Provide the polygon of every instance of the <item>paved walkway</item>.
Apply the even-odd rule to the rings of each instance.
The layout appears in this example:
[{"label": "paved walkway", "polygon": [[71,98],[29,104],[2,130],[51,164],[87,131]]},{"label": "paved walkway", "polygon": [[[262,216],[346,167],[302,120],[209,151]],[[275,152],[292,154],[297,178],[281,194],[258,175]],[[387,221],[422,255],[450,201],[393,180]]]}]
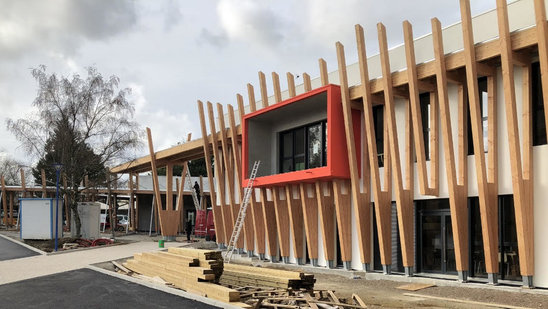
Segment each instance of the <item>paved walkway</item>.
[{"label": "paved walkway", "polygon": [[0,236],[0,261],[16,259],[38,255],[38,253],[23,246],[15,242]]},{"label": "paved walkway", "polygon": [[[49,255],[41,255],[9,260],[0,261],[0,285],[21,280],[42,276],[83,268],[91,264],[103,262],[129,257],[136,253],[150,251],[155,251],[159,250],[157,242],[148,241],[150,242],[138,242],[122,245],[67,252]],[[181,246],[183,243],[175,242],[166,242],[165,247],[172,247]]]}]

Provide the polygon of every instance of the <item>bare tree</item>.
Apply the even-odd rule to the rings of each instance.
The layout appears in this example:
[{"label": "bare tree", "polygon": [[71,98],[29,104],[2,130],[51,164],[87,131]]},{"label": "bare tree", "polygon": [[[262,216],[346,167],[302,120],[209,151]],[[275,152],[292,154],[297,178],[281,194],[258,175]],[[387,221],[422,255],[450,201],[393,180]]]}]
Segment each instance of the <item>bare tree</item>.
[{"label": "bare tree", "polygon": [[21,185],[21,170],[22,168],[27,176],[30,169],[26,166],[20,162],[8,156],[0,156],[0,176],[4,177],[6,185]]},{"label": "bare tree", "polygon": [[83,78],[77,74],[67,77],[46,73],[46,66],[40,66],[32,70],[32,75],[38,83],[37,96],[33,103],[38,112],[21,119],[7,119],[7,127],[37,161],[35,173],[44,167],[48,181],[55,183],[55,173],[52,164],[61,162],[63,171],[67,178],[68,186],[69,205],[76,224],[76,234],[80,235],[81,222],[77,212],[77,203],[80,192],[85,189],[80,186],[87,174],[92,182],[106,186],[106,166],[128,159],[129,152],[141,146],[140,137],[142,131],[137,123],[132,120],[134,115],[134,104],[127,99],[131,89],[127,88],[119,89],[119,78],[115,76],[105,78],[93,67],[87,68],[87,77]]}]

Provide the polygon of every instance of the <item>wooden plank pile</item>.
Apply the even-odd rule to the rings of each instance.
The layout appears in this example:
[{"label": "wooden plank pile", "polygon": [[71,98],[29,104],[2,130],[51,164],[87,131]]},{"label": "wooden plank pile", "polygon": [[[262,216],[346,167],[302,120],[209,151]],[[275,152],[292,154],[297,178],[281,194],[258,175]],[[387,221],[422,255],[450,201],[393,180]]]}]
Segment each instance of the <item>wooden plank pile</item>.
[{"label": "wooden plank pile", "polygon": [[236,288],[240,293],[241,302],[242,302],[254,308],[311,308],[315,309],[324,308],[367,308],[365,303],[357,294],[352,294],[350,298],[343,298],[336,295],[333,291],[327,290],[302,290],[249,287],[244,287]]},{"label": "wooden plank pile", "polygon": [[265,268],[233,264],[225,264],[224,266],[223,275],[221,276],[220,283],[229,286],[248,286],[263,287],[301,289],[305,289],[309,290],[313,289],[315,281],[314,275],[300,272]]},{"label": "wooden plank pile", "polygon": [[223,260],[220,252],[215,251],[179,248],[169,248],[168,252],[151,252],[135,254],[133,259],[126,260],[123,266],[132,271],[150,277],[158,277],[186,291],[205,296],[225,302],[239,302],[239,292],[230,288],[216,284],[219,280],[223,271]]}]

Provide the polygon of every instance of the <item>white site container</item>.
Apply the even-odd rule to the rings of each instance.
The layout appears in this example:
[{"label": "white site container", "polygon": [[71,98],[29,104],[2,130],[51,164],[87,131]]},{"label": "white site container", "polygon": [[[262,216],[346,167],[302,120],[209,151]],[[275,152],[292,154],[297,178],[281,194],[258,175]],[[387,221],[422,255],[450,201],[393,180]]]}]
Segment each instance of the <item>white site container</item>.
[{"label": "white site container", "polygon": [[[56,200],[52,198],[22,198],[20,201],[20,207],[19,212],[21,221],[20,238],[25,239],[55,239],[55,226]],[[58,238],[63,238],[63,200],[59,199],[57,215],[59,216],[57,222],[58,224]]]},{"label": "white site container", "polygon": [[[100,230],[101,208],[101,203],[95,202],[82,202],[78,204],[78,212],[81,224],[81,237],[87,239],[96,239],[100,237]],[[76,224],[73,216],[71,216],[71,236],[76,238]]]}]

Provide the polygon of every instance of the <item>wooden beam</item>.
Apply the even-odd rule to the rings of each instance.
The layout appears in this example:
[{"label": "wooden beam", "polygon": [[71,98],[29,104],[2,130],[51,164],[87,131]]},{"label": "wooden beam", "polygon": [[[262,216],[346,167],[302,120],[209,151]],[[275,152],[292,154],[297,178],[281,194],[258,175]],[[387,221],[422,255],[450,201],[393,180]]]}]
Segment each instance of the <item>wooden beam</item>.
[{"label": "wooden beam", "polygon": [[135,203],[134,196],[133,175],[133,173],[129,173],[128,186],[130,193],[129,208],[128,206],[129,212],[129,219],[130,227],[134,229],[135,231],[135,208],[134,201]]},{"label": "wooden beam", "polygon": [[[229,147],[224,117],[224,112],[223,108],[221,104],[217,103],[217,113],[219,121],[219,129],[221,133],[222,156],[225,168],[225,174],[228,186],[226,192],[228,192],[228,204],[230,208],[231,218],[231,225],[232,227],[230,231],[232,236],[234,225],[236,221],[239,211],[240,205],[235,203],[234,174],[233,165],[231,159],[233,156]],[[239,237],[235,248],[244,248],[243,243],[244,239],[243,237]]]},{"label": "wooden beam", "polygon": [[[14,218],[13,214],[14,208],[14,194],[12,191],[9,195],[9,218],[10,220],[9,225],[13,226],[14,224]],[[4,216],[7,216],[7,214],[5,211]]]},{"label": "wooden beam", "polygon": [[[339,238],[339,242],[341,250],[341,260],[344,262],[350,262],[352,259],[352,250],[351,209],[351,195],[349,191],[351,190],[351,184],[349,181],[337,180],[333,180],[333,189],[335,200],[335,206],[337,223],[337,227]],[[365,222],[361,224],[365,224]]]},{"label": "wooden beam", "polygon": [[[545,0],[534,0],[534,6],[536,25],[535,29],[537,44],[538,42],[538,52],[540,65],[542,90],[545,95],[543,96],[546,127],[548,130],[548,26],[546,14],[545,4]],[[513,40],[510,45],[515,49]]]},{"label": "wooden beam", "polygon": [[497,12],[499,31],[499,37],[501,49],[501,61],[503,81],[505,107],[510,158],[510,164],[512,175],[512,179],[514,203],[516,226],[521,275],[524,276],[532,276],[534,273],[534,238],[533,201],[527,200],[523,183],[523,177],[518,119],[516,104],[514,77],[514,63],[512,59],[513,53],[511,43],[506,1],[497,0]]},{"label": "wooden beam", "polygon": [[269,106],[267,90],[265,74],[263,72],[259,71],[258,76],[259,74],[260,89],[261,95],[261,99],[263,108],[265,108]]},{"label": "wooden beam", "polygon": [[[254,89],[252,85],[248,83],[247,85],[248,95],[250,110],[252,112],[256,111],[256,103],[255,98]],[[245,114],[245,110],[243,109],[242,108],[242,113]]]},{"label": "wooden beam", "polygon": [[212,139],[212,146],[215,168],[215,179],[217,180],[217,184],[219,196],[219,203],[221,208],[221,212],[223,223],[224,228],[225,244],[229,245],[228,244],[232,229],[232,221],[230,218],[230,210],[227,204],[225,194],[226,190],[225,183],[225,177],[222,164],[222,159],[220,154],[219,156],[219,148],[218,136],[216,128],[214,114],[213,110],[213,106],[211,102],[207,102],[208,116],[210,128]]},{"label": "wooden beam", "polygon": [[[162,203],[160,191],[159,187],[157,170],[154,150],[152,137],[150,128],[146,127],[150,158],[151,156],[152,174],[153,186],[154,194],[154,198],[156,202],[156,209],[158,210],[158,214],[162,235],[167,236],[172,236],[164,234],[166,232],[163,227],[163,219],[159,211],[162,209]],[[167,195],[166,198],[167,201]]]},{"label": "wooden beam", "polygon": [[295,82],[293,74],[292,74],[289,72],[286,73],[287,79],[288,89],[289,97],[293,97],[296,96]]},{"label": "wooden beam", "polygon": [[[378,161],[378,153],[376,141],[373,114],[372,110],[373,102],[370,90],[366,50],[363,29],[360,25],[356,25],[356,37],[358,50],[360,74],[362,89],[364,93],[363,99],[364,121],[369,159],[369,163],[372,186],[372,190],[375,203],[377,225],[382,263],[385,265],[392,264],[387,261],[390,255],[387,248],[388,244],[386,243],[388,238],[387,231],[390,228],[379,223],[386,222],[386,209],[391,207],[391,194],[387,191],[383,191],[381,185]],[[390,178],[389,167],[390,161],[386,161],[385,166],[385,178]],[[365,261],[370,261],[371,251],[364,251],[365,255]],[[363,212],[367,217],[370,212],[368,201]],[[365,222],[371,222],[370,219]],[[370,244],[367,248],[371,248]]]},{"label": "wooden beam", "polygon": [[47,191],[46,178],[46,174],[44,169],[41,169],[41,173],[42,187],[42,198],[47,198]]},{"label": "wooden beam", "polygon": [[[385,104],[385,117],[388,130],[388,137],[390,156],[390,166],[394,173],[392,179],[395,187],[396,203],[398,214],[398,220],[400,233],[402,256],[405,267],[412,267],[414,263],[413,232],[413,198],[411,194],[411,188],[404,190],[397,129],[394,98],[392,91],[392,84],[390,70],[390,64],[386,34],[386,30],[383,24],[377,24],[381,63],[383,77]],[[408,58],[408,72],[415,72],[411,66],[414,66],[414,53],[406,44],[406,54]],[[391,205],[387,205],[382,223],[386,224],[390,224]],[[410,83],[410,101],[413,101],[414,96],[418,97],[418,92],[413,94],[414,91],[418,91],[417,85]],[[409,32],[410,25],[404,21],[404,37],[413,36]],[[413,129],[417,127],[413,113],[413,105],[411,102],[411,115],[413,119],[412,124]],[[383,245],[389,246],[390,239],[387,239]],[[414,140],[418,138],[415,129]],[[383,228],[390,229],[390,225]],[[391,234],[390,230],[387,234],[387,237]],[[419,148],[415,142],[416,149]],[[409,61],[410,56],[413,61]]]},{"label": "wooden beam", "polygon": [[267,199],[268,195],[266,189],[267,188],[260,188],[261,201],[264,221],[265,231],[267,241],[269,250],[269,255],[271,256],[271,260],[274,261],[278,254],[277,234],[276,223],[276,212],[274,208],[275,206],[273,201]]},{"label": "wooden beam", "polygon": [[[424,135],[423,122],[421,114],[421,108],[419,96],[419,90],[415,57],[414,45],[412,27],[408,21],[404,21],[403,26],[408,78],[409,91],[409,95],[411,107],[414,139],[415,145],[415,152],[417,156],[417,160],[419,187],[421,195],[434,195],[439,187],[437,183],[428,184],[428,178],[425,147],[424,140]],[[392,87],[391,79],[388,84],[384,84],[386,98],[386,87]],[[382,71],[384,76],[385,72],[388,76],[391,76],[389,65],[386,72]],[[430,147],[437,148],[437,144]],[[431,110],[433,109],[431,104]]]},{"label": "wooden beam", "polygon": [[22,198],[26,198],[26,182],[24,169],[21,166],[20,171],[20,175],[22,191]]},{"label": "wooden beam", "polygon": [[322,86],[325,86],[330,83],[329,82],[328,76],[327,65],[326,61],[322,58],[320,58],[318,62],[319,62],[320,71],[321,83]]},{"label": "wooden beam", "polygon": [[456,168],[452,126],[451,121],[451,113],[448,95],[445,57],[443,43],[441,24],[438,19],[434,18],[430,21],[432,25],[433,43],[436,67],[436,72],[437,90],[441,119],[441,124],[447,182],[448,186],[453,235],[455,250],[456,268],[458,272],[469,271],[468,227],[467,202],[459,193],[458,181],[456,172]]},{"label": "wooden beam", "polygon": [[[209,185],[210,189],[210,195],[212,210],[213,212],[217,243],[222,243],[225,241],[224,228],[224,224],[221,215],[220,209],[217,211],[216,200],[215,185],[213,179],[213,173],[210,162],[211,162],[211,158],[209,144],[208,140],[206,138],[202,138],[203,144],[204,157]],[[207,137],[207,132],[203,104],[201,101],[197,101],[198,108],[201,128],[202,137]]]},{"label": "wooden beam", "polygon": [[[265,228],[262,208],[261,203],[257,202],[255,188],[251,195],[250,205],[251,215],[254,233],[255,243],[255,253],[262,255],[264,255],[266,250],[265,237]],[[242,123],[245,113],[242,100],[238,100],[238,106],[240,118]],[[252,98],[250,96],[250,103]],[[243,147],[241,151],[244,151]],[[242,172],[242,178],[243,176],[243,170]]]},{"label": "wooden beam", "polygon": [[7,215],[8,211],[7,200],[6,196],[7,192],[5,183],[5,179],[3,175],[0,178],[2,189],[2,203],[4,216],[3,219],[3,223],[6,227],[8,223],[7,220]]},{"label": "wooden beam", "polygon": [[464,46],[464,51],[468,92],[471,124],[473,136],[474,152],[481,218],[486,267],[488,273],[498,273],[498,236],[496,226],[497,210],[490,195],[486,174],[486,170],[483,138],[482,121],[478,86],[477,79],[477,64],[475,52],[469,0],[460,0],[460,5]]},{"label": "wooden beam", "polygon": [[301,198],[302,211],[308,254],[310,259],[318,259],[318,201],[316,197],[316,192],[314,187],[309,184],[301,183],[299,186]]},{"label": "wooden beam", "polygon": [[333,263],[335,256],[335,208],[334,195],[332,190],[332,186],[325,182],[321,182],[317,181],[315,184],[318,207],[318,211],[320,219],[320,229],[322,237],[324,252],[324,256],[327,261]]},{"label": "wooden beam", "polygon": [[[341,90],[341,94],[346,141],[346,145],[350,172],[350,188],[348,188],[356,217],[361,220],[367,220],[367,212],[369,212],[369,206],[363,204],[363,200],[360,189],[360,179],[358,171],[358,167],[352,115],[351,103],[349,95],[347,71],[346,70],[346,63],[343,45],[339,42],[336,43],[339,74],[339,78]],[[342,256],[351,259],[351,241],[343,236],[347,233],[346,226],[341,227],[341,224],[346,223],[346,210],[341,203],[343,198],[339,190],[334,190],[335,194],[340,233],[341,247],[343,242],[350,242],[344,245],[350,247]],[[370,248],[366,247],[368,242],[366,238],[368,234],[367,230],[371,229],[367,221],[356,224],[358,235],[359,250],[362,261],[365,265],[367,257]],[[348,215],[350,215],[350,208],[348,208]]]},{"label": "wooden beam", "polygon": [[272,72],[272,80],[274,92],[275,100],[277,102],[281,102],[282,99],[281,94],[280,83],[279,76],[276,72]]},{"label": "wooden beam", "polygon": [[288,198],[285,189],[282,187],[271,187],[272,198],[274,202],[274,207],[276,220],[277,232],[279,247],[281,252],[281,256],[287,258],[290,256],[289,244],[290,240],[289,223],[290,225],[288,208],[289,208],[288,202]]},{"label": "wooden beam", "polygon": [[308,92],[312,90],[311,83],[310,75],[306,73],[303,73],[303,83],[305,92]]},{"label": "wooden beam", "polygon": [[166,209],[171,210],[173,210],[173,164],[170,164],[166,165]]}]

